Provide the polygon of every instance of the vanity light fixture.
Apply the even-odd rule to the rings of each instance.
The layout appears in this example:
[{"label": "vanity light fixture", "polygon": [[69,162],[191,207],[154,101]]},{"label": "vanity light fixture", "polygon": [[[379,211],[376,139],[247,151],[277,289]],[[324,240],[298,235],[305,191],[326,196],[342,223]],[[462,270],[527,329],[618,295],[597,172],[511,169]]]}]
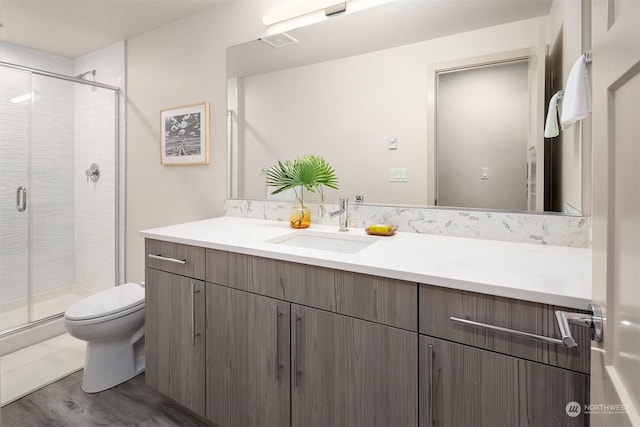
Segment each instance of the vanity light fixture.
[{"label": "vanity light fixture", "polygon": [[265,15],[262,18],[263,24],[269,27],[266,34],[276,34],[311,25],[324,21],[338,15],[345,15],[365,10],[377,6],[389,3],[396,0],[317,0],[319,1],[307,2],[300,1],[296,4]]},{"label": "vanity light fixture", "polygon": [[340,8],[342,4],[342,11],[346,10],[346,0],[320,0],[322,1],[304,2],[299,2],[286,8],[267,14],[262,17],[262,21],[265,26],[269,26],[281,22],[300,17],[316,12],[327,9],[330,11],[326,13],[326,17],[339,12],[335,12],[334,8]]}]

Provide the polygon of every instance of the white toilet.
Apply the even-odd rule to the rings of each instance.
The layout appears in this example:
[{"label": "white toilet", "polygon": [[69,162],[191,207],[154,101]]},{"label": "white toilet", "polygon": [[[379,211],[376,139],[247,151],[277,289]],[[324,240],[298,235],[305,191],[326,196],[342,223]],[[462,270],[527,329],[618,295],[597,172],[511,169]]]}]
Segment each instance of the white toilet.
[{"label": "white toilet", "polygon": [[64,316],[66,328],[69,334],[78,339],[87,341],[82,390],[89,393],[99,392],[115,386],[132,378],[144,370],[144,338],[145,292],[143,285],[132,283],[128,283],[101,291],[76,302],[66,311]]}]

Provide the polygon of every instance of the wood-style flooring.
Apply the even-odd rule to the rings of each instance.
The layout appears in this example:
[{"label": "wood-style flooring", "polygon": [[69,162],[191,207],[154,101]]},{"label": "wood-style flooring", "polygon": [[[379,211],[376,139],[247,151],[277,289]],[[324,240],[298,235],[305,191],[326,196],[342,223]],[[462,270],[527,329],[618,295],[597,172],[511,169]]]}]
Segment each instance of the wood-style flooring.
[{"label": "wood-style flooring", "polygon": [[82,375],[83,371],[79,371],[9,404],[0,409],[0,426],[5,427],[59,427],[124,426],[178,426],[182,427],[203,426],[208,425],[176,404],[145,385],[144,374],[139,375],[131,380],[108,390],[93,394],[84,393],[81,389]]}]

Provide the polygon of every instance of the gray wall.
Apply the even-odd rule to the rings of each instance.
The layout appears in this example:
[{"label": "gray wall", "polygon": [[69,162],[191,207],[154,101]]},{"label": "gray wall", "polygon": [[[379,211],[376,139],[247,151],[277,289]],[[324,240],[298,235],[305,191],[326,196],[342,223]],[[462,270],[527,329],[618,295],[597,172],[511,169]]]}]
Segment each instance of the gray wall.
[{"label": "gray wall", "polygon": [[[440,74],[438,81],[437,108],[437,156],[438,160],[437,181],[437,203],[441,206],[527,210],[526,178],[527,158],[528,100],[528,62],[518,62]],[[481,169],[488,168],[488,179],[482,179]]]}]

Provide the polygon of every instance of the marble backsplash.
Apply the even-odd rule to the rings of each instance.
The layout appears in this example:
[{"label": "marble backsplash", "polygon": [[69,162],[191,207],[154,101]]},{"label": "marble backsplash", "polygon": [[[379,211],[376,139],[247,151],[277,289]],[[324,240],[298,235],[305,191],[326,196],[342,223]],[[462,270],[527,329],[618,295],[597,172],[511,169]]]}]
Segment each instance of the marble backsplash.
[{"label": "marble backsplash", "polygon": [[[585,248],[590,247],[590,217],[566,216],[551,214],[536,214],[426,208],[349,204],[348,226],[354,228],[365,228],[371,224],[392,224],[398,227],[398,231],[530,243]],[[284,221],[288,221],[292,202],[229,199],[225,203],[225,216]],[[338,210],[336,203],[309,204],[312,215],[312,223],[338,226],[338,217],[331,218],[329,212]]]}]

